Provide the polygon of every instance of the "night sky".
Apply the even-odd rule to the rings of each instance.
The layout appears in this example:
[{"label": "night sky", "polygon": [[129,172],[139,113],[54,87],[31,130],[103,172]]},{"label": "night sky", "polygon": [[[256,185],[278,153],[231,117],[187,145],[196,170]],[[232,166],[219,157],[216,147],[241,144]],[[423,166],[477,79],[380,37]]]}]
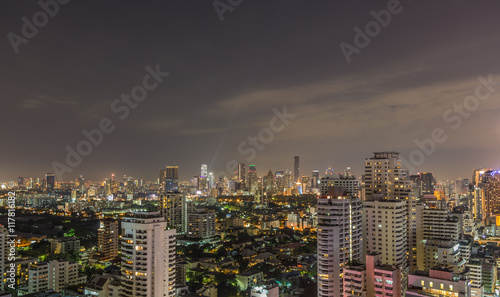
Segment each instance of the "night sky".
[{"label": "night sky", "polygon": [[[189,179],[199,174],[201,164],[206,163],[214,173],[223,170],[231,159],[257,166],[259,176],[269,171],[293,169],[293,155],[300,155],[302,174],[310,175],[312,169],[341,171],[349,165],[358,176],[362,173],[363,161],[375,151],[399,151],[406,160],[418,147],[414,141],[432,137],[433,129],[442,128],[447,138],[414,170],[434,172],[438,179],[470,178],[472,169],[484,166],[498,168],[500,143],[500,85],[458,124],[455,111],[448,113],[448,122],[442,118],[448,110],[473,95],[479,83],[478,76],[500,81],[499,1],[402,1],[388,23],[347,62],[340,48],[342,41],[354,47],[355,26],[364,31],[366,24],[375,20],[370,11],[387,10],[389,1],[311,1],[231,0],[237,5],[220,17],[211,1],[172,0],[156,1],[119,1],[73,0],[59,7],[59,11],[25,43],[19,43],[17,55],[8,37],[9,31],[22,37],[23,17],[32,20],[35,13],[43,11],[37,1],[1,1],[0,18],[2,40],[0,44],[1,61],[0,74],[2,109],[0,120],[2,136],[0,181],[15,180],[17,176],[40,177],[52,170],[53,161],[65,164],[66,146],[74,148],[85,138],[81,131],[96,129],[103,118],[108,118],[115,127],[72,171],[61,178],[66,181],[82,174],[88,179],[101,179],[114,173],[118,176],[125,174],[138,178],[154,179],[164,165],[178,165],[181,179]],[[142,83],[149,65],[154,70],[158,64],[161,71],[170,73],[123,120],[111,109],[112,102]],[[249,161],[251,154],[239,154],[238,147],[241,143],[269,128],[276,111],[285,108],[295,116]]]}]

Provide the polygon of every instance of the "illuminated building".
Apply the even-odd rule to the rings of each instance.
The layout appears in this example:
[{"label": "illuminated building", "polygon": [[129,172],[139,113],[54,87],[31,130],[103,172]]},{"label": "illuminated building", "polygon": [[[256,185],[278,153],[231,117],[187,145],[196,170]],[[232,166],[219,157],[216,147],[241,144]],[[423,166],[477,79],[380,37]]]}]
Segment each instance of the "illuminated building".
[{"label": "illuminated building", "polygon": [[299,180],[300,174],[299,157],[300,156],[295,156],[294,159],[294,170],[293,175],[294,173],[294,178],[293,182],[294,184],[298,182]]},{"label": "illuminated building", "polygon": [[401,199],[406,200],[410,194],[411,190],[411,182],[407,177],[407,171],[401,167],[401,161],[397,152],[375,152],[373,157],[365,159],[365,171],[363,176],[362,199],[370,201],[381,199]]},{"label": "illuminated building", "polygon": [[279,284],[271,284],[267,285],[257,286],[252,288],[250,297],[279,297],[280,295],[280,289],[278,285]]},{"label": "illuminated building", "polygon": [[359,198],[344,196],[323,196],[318,199],[317,208],[318,217],[317,236],[318,274],[318,297],[331,296],[336,297],[343,296],[343,269],[348,262],[353,260],[360,261],[362,252],[362,206]]},{"label": "illuminated building", "polygon": [[349,176],[339,175],[338,177],[334,177],[329,175],[321,178],[320,183],[320,191],[321,195],[328,195],[328,189],[334,187],[341,187],[345,189],[347,195],[353,197],[359,197],[359,183],[358,179],[354,176]]},{"label": "illuminated building", "polygon": [[447,297],[471,297],[471,281],[463,275],[458,275],[446,269],[432,269],[427,272],[418,271],[420,272],[410,274],[408,278],[408,283],[409,287],[406,291],[406,297],[440,296]]},{"label": "illuminated building", "polygon": [[52,173],[47,173],[45,174],[46,186],[46,190],[48,193],[52,193],[54,191],[55,185],[55,175]]},{"label": "illuminated building", "polygon": [[248,188],[251,195],[254,195],[258,190],[258,179],[255,165],[249,165],[248,178]]},{"label": "illuminated building", "polygon": [[161,193],[159,199],[159,206],[160,212],[167,222],[167,226],[175,228],[177,230],[177,234],[183,234],[186,232],[187,222],[187,214],[186,195],[178,192],[170,192],[166,193]]},{"label": "illuminated building", "polygon": [[216,233],[215,222],[216,216],[215,212],[211,210],[207,210],[203,208],[199,208],[188,212],[187,225],[187,237],[189,238],[205,240],[211,240],[215,237]]},{"label": "illuminated building", "polygon": [[484,222],[489,218],[500,214],[500,172],[495,170],[491,171],[488,171],[483,174],[481,183],[482,209],[482,218]]},{"label": "illuminated building", "polygon": [[110,260],[118,257],[119,233],[118,221],[108,218],[104,219],[100,223],[100,227],[98,230],[98,250],[100,253],[103,260]]},{"label": "illuminated building", "polygon": [[22,176],[18,177],[18,187],[21,188],[25,187],[24,177],[20,177]]},{"label": "illuminated building", "polygon": [[51,244],[51,253],[57,254],[60,253],[68,253],[75,252],[79,253],[80,251],[80,240],[74,237],[60,237],[58,238],[54,238],[49,240]]},{"label": "illuminated building", "polygon": [[316,188],[316,189],[320,187],[320,183],[319,170],[315,169],[312,171],[311,186],[312,188]]},{"label": "illuminated building", "polygon": [[202,164],[201,167],[200,176],[203,177],[207,177],[208,175],[208,166],[206,164]]},{"label": "illuminated building", "polygon": [[239,183],[239,189],[241,190],[245,190],[246,188],[246,179],[245,164],[243,163],[238,163],[237,179]]},{"label": "illuminated building", "polygon": [[79,274],[80,268],[80,264],[67,261],[54,260],[49,262],[42,262],[35,264],[31,264],[29,268],[28,287],[28,293],[34,293],[49,290],[53,290],[60,293],[65,287],[83,284],[87,281],[86,276]]},{"label": "illuminated building", "polygon": [[178,166],[166,166],[166,168],[161,170],[160,171],[160,176],[159,181],[165,192],[171,192],[175,191],[179,189],[178,184]]},{"label": "illuminated building", "polygon": [[407,201],[397,200],[382,200],[380,201],[364,201],[363,206],[363,229],[365,233],[363,242],[364,246],[363,249],[365,254],[376,252],[380,253],[379,258],[380,263],[387,265],[395,265],[401,269],[404,276],[407,276],[408,262],[407,250],[408,240],[408,225],[408,208]]},{"label": "illuminated building", "polygon": [[393,265],[380,265],[378,258],[380,254],[376,253],[366,255],[366,265],[348,266],[344,269],[344,276],[343,287],[344,297],[364,296],[368,297],[383,296],[400,297],[402,294],[401,280],[402,278],[400,269]]},{"label": "illuminated building", "polygon": [[167,229],[167,224],[165,220],[159,212],[133,212],[122,219],[122,242],[121,246],[122,258],[122,296],[138,297],[136,296],[152,297],[175,296],[175,247],[176,241],[175,237],[176,229]]}]

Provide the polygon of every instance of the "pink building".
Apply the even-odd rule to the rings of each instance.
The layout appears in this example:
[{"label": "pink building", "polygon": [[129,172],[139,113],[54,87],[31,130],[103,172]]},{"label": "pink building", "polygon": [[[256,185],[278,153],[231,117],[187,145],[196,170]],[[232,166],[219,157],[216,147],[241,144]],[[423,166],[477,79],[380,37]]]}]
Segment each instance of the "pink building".
[{"label": "pink building", "polygon": [[402,297],[401,276],[401,271],[398,267],[391,265],[379,265],[378,257],[378,253],[372,253],[367,255],[366,256],[366,265],[348,266],[344,267],[343,294],[344,297],[358,296],[369,297],[380,297],[385,296]]}]

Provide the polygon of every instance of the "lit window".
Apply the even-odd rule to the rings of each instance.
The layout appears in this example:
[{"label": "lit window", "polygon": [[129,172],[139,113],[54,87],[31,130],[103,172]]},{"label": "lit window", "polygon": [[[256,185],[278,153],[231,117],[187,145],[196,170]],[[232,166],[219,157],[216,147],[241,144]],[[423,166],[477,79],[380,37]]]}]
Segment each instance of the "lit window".
[{"label": "lit window", "polygon": [[429,282],[429,285],[432,289],[433,285],[433,282]]}]

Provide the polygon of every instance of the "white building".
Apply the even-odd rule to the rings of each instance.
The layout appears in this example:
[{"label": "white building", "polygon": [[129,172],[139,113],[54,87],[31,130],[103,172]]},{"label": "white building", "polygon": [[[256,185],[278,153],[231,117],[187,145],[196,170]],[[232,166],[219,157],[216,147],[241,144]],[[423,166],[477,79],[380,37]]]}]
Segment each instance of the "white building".
[{"label": "white building", "polygon": [[450,216],[448,210],[444,209],[423,209],[423,232],[424,240],[436,238],[445,239],[451,239],[455,242],[458,242],[460,236],[459,233],[459,221],[457,217]]},{"label": "white building", "polygon": [[364,245],[363,250],[365,254],[376,252],[380,253],[379,258],[380,263],[388,265],[395,265],[402,269],[403,275],[408,267],[407,248],[408,241],[407,234],[407,225],[408,221],[407,216],[407,202],[403,200],[385,200],[381,201],[364,201],[363,206],[363,228],[365,237],[363,241]]},{"label": "white building", "polygon": [[167,229],[167,224],[164,218],[159,212],[136,212],[123,217],[122,226],[122,296],[147,297],[154,297],[175,296],[175,247],[176,241],[175,237],[176,229]]},{"label": "white building", "polygon": [[325,176],[320,179],[320,191],[321,195],[328,195],[328,188],[333,187],[340,187],[344,188],[346,192],[345,196],[355,197],[359,197],[359,182],[357,178],[353,176],[341,176],[337,177],[329,176]]},{"label": "white building", "polygon": [[28,273],[28,293],[35,293],[41,291],[52,290],[59,292],[67,286],[83,284],[87,280],[85,275],[79,275],[80,268],[78,263],[74,263],[67,261],[62,261],[54,260],[49,262],[43,262],[30,265]]},{"label": "white building", "polygon": [[318,263],[318,296],[331,296],[338,297],[343,296],[343,269],[348,262],[354,260],[361,261],[362,257],[362,206],[359,198],[344,197],[340,196],[336,197],[327,196],[326,198],[320,198],[317,205],[318,209],[317,245]]},{"label": "white building", "polygon": [[363,177],[363,182],[361,194],[363,200],[378,200],[378,198],[387,199],[407,199],[410,194],[412,189],[411,182],[408,177],[407,171],[402,168],[398,152],[375,152],[373,157],[365,159],[365,171]]},{"label": "white building", "polygon": [[280,293],[279,286],[276,284],[272,285],[267,285],[257,286],[253,288],[252,288],[250,297],[279,297]]},{"label": "white building", "polygon": [[188,238],[201,239],[206,240],[215,237],[216,233],[215,222],[216,216],[215,212],[203,209],[197,209],[188,213],[188,221],[187,236]]}]

